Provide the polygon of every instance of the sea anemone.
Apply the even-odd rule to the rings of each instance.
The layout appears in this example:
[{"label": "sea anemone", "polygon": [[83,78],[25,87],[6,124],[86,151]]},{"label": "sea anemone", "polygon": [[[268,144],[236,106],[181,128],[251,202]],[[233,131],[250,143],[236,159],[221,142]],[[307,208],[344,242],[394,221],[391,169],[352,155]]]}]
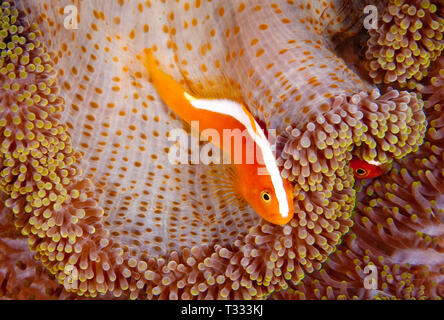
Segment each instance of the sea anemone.
[{"label": "sea anemone", "polygon": [[442,1],[416,0],[390,0],[382,17],[382,25],[369,31],[370,37],[366,54],[368,61],[369,74],[375,83],[391,83],[395,82],[402,87],[415,88],[416,84],[426,76],[429,65],[439,57],[444,48],[444,6]]},{"label": "sea anemone", "polygon": [[[43,267],[39,261],[33,258],[33,255],[28,248],[27,239],[18,232],[14,226],[11,215],[11,211],[7,208],[3,208],[0,217],[0,297],[8,299],[50,299],[54,298],[61,299],[69,299],[76,298],[76,294],[68,294],[57,282],[54,277],[47,269]],[[4,201],[6,197],[3,193],[2,200]]]},{"label": "sea anemone", "polygon": [[[302,283],[278,294],[273,298],[298,299],[395,299],[442,299],[444,292],[444,261],[442,257],[444,250],[444,212],[442,205],[444,186],[442,182],[444,171],[444,136],[441,132],[443,126],[444,58],[435,63],[425,86],[421,86],[420,90],[425,99],[425,111],[429,124],[424,143],[419,150],[394,163],[391,172],[367,185],[358,196],[354,224],[350,233],[343,237],[343,242],[320,270],[305,276]],[[375,289],[365,287],[365,282],[371,273],[365,269],[372,265],[376,267],[377,281]]]},{"label": "sea anemone", "polygon": [[[28,243],[34,256],[70,294],[93,297],[109,293],[117,297],[171,299],[259,299],[315,275],[353,225],[352,211],[355,201],[354,178],[347,164],[353,154],[368,160],[377,159],[385,164],[417,151],[423,140],[426,122],[421,98],[415,93],[388,88],[381,91],[358,76],[332,49],[335,35],[349,25],[342,9],[348,4],[340,1],[219,2],[213,3],[177,1],[169,4],[160,1],[128,2],[120,0],[105,3],[90,1],[77,3],[79,29],[65,28],[63,8],[72,2],[4,1],[1,6],[2,13],[0,81],[2,85],[0,117],[1,169],[0,184],[6,207],[1,214],[9,218]],[[211,166],[196,164],[172,164],[168,158],[170,146],[169,131],[183,126],[182,122],[166,108],[151,85],[138,55],[147,47],[153,49],[168,72],[195,94],[208,95],[207,90],[224,84],[224,90],[236,92],[255,117],[277,132],[276,152],[283,176],[294,183],[296,217],[286,226],[275,226],[260,220],[248,206],[240,207],[225,203],[209,191]],[[6,297],[24,297],[8,290]],[[70,295],[58,290],[55,295],[62,298]],[[7,277],[3,277],[4,287],[10,287]],[[372,228],[367,219],[362,229]],[[0,249],[7,254],[11,249],[5,246]],[[394,201],[389,194],[386,201]]]}]

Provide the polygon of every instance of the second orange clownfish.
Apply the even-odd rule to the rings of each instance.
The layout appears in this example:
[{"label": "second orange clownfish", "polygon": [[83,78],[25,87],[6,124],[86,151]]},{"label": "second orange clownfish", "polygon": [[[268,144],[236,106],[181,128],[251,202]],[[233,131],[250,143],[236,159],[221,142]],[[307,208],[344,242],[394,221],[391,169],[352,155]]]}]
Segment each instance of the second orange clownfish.
[{"label": "second orange clownfish", "polygon": [[249,203],[256,213],[269,222],[279,225],[284,225],[292,219],[294,214],[293,195],[293,189],[290,182],[282,178],[270,145],[261,127],[251,114],[240,102],[224,99],[204,99],[192,96],[176,81],[172,77],[161,70],[158,66],[151,50],[145,50],[143,62],[151,77],[152,83],[164,103],[182,119],[192,127],[194,123],[199,122],[198,130],[200,134],[205,130],[217,130],[221,138],[225,129],[247,131],[246,139],[250,139],[250,143],[246,142],[242,144],[243,154],[252,151],[245,148],[253,148],[260,151],[254,153],[254,161],[250,163],[243,161],[237,164],[234,160],[235,152],[234,145],[230,148],[225,148],[220,141],[210,141],[233,161],[236,173],[232,182],[231,190]]},{"label": "second orange clownfish", "polygon": [[371,162],[368,162],[360,159],[354,156],[350,162],[350,165],[353,170],[353,172],[355,179],[367,179],[376,178],[384,174],[384,170],[381,163],[375,161]]}]

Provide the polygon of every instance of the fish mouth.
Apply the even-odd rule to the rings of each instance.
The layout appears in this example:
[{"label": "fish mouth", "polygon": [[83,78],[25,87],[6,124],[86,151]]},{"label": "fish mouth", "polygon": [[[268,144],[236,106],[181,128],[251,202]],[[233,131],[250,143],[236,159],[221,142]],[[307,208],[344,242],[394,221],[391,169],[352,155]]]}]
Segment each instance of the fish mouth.
[{"label": "fish mouth", "polygon": [[285,217],[284,217],[279,213],[270,217],[263,217],[263,219],[271,223],[276,225],[283,226],[289,223],[292,219],[294,215],[292,212],[288,212],[290,213]]}]

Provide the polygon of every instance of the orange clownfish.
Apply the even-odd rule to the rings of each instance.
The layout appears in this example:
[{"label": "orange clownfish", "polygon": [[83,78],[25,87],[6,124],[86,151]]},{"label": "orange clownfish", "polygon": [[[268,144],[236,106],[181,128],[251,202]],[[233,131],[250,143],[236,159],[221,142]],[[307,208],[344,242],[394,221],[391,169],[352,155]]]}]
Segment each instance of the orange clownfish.
[{"label": "orange clownfish", "polygon": [[384,174],[384,171],[380,162],[374,161],[368,161],[368,162],[355,157],[354,156],[350,162],[350,166],[352,167],[355,179],[369,179],[378,177]]},{"label": "orange clownfish", "polygon": [[212,143],[231,159],[235,173],[230,180],[230,189],[236,196],[244,200],[255,210],[257,214],[270,223],[281,225],[288,223],[294,215],[293,196],[293,189],[289,181],[282,178],[270,145],[263,131],[250,112],[240,102],[224,99],[203,99],[192,96],[176,81],[172,77],[161,70],[158,66],[151,50],[145,50],[143,62],[151,78],[152,83],[160,97],[169,108],[192,127],[198,122],[198,132],[204,135],[203,130],[216,130],[222,138],[225,129],[238,130],[246,132],[245,139],[253,143],[242,143],[242,156],[255,149],[253,161],[235,161],[235,144],[228,148],[223,142],[210,140]]}]

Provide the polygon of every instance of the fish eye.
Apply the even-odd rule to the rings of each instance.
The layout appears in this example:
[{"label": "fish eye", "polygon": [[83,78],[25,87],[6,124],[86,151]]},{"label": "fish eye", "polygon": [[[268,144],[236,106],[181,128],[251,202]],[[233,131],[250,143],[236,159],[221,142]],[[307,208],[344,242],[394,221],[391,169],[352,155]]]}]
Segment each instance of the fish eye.
[{"label": "fish eye", "polygon": [[271,196],[268,191],[265,191],[265,190],[261,192],[261,198],[265,203],[269,203],[271,200]]},{"label": "fish eye", "polygon": [[358,176],[362,176],[366,174],[367,174],[367,170],[366,170],[362,168],[358,168],[356,171],[356,172]]}]

